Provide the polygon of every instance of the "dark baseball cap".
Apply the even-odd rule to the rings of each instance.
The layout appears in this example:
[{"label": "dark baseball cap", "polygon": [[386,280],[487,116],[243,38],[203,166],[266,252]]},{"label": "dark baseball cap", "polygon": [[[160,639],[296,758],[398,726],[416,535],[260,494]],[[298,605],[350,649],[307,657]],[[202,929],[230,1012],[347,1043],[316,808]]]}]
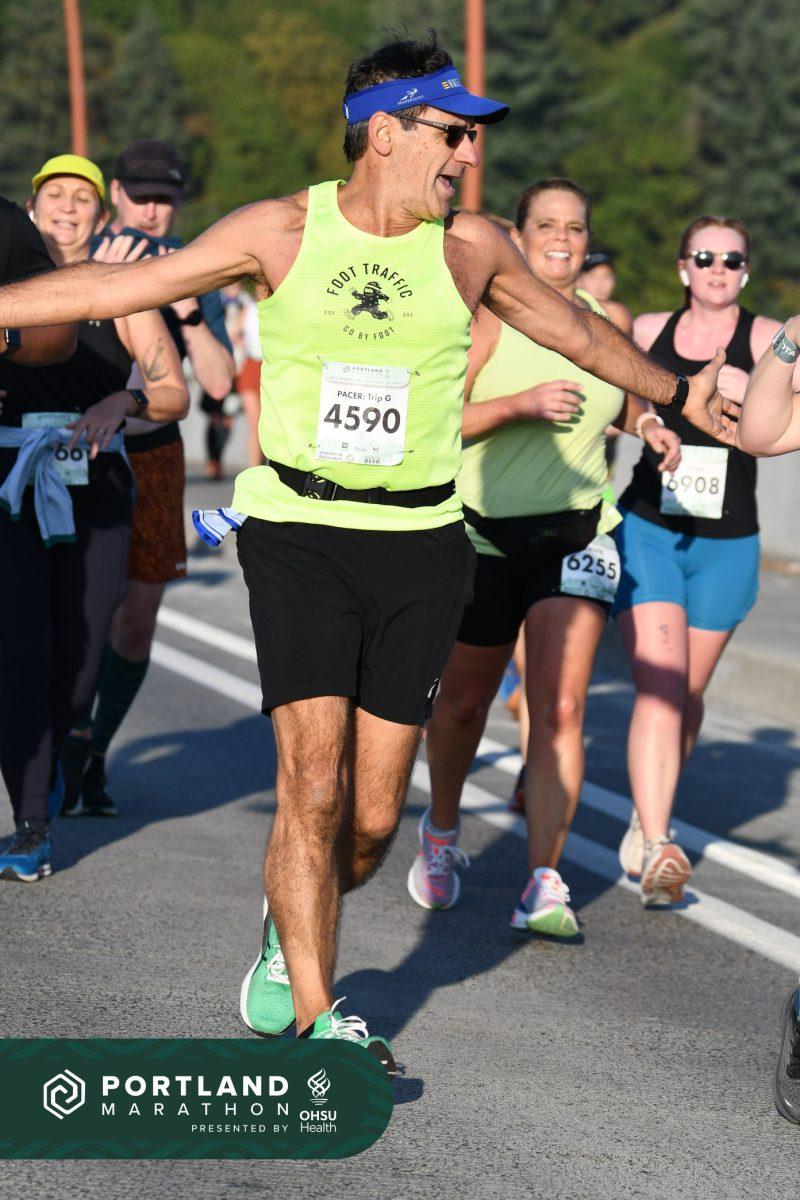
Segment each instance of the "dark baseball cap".
[{"label": "dark baseball cap", "polygon": [[132,199],[158,191],[178,199],[183,197],[188,174],[182,160],[172,146],[158,140],[138,140],[129,144],[118,157],[115,168],[115,178],[121,182]]}]

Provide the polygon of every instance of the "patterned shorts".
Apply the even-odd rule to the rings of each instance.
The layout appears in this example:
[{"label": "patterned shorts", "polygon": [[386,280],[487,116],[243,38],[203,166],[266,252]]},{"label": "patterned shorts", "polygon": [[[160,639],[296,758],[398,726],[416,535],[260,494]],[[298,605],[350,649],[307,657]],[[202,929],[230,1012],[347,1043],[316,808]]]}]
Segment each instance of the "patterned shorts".
[{"label": "patterned shorts", "polygon": [[185,576],[187,555],[183,517],[183,497],[185,478],[183,446],[180,440],[167,445],[131,454],[129,458],[136,485],[128,574],[130,580],[149,583],[165,583]]}]

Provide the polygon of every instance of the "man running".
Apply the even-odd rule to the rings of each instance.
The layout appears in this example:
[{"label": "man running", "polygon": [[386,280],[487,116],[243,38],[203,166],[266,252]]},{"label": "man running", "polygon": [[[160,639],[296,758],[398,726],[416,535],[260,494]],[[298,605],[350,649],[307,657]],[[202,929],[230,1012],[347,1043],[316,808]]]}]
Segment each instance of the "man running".
[{"label": "man running", "polygon": [[[262,952],[244,983],[241,1011],[257,1033],[278,1034],[295,1022],[299,1036],[370,1042],[364,1021],[337,1013],[332,988],[340,897],[377,870],[397,826],[421,732],[471,588],[473,563],[453,482],[460,462],[460,427],[471,316],[481,301],[513,327],[607,381],[663,406],[674,406],[702,427],[730,440],[715,383],[722,355],[689,382],[652,363],[604,318],[572,305],[534,276],[513,244],[484,217],[449,212],[458,181],[477,160],[474,125],[502,120],[507,106],[470,94],[433,34],[427,41],[396,41],[351,64],[347,80],[345,154],[355,166],[346,185],[331,182],[236,210],[175,255],[124,265],[96,264],[57,272],[54,278],[0,289],[0,325],[130,312],[209,290],[246,275],[254,279],[262,317],[262,444],[269,465],[248,469],[238,479],[232,504],[248,517],[239,535],[239,551],[250,598],[265,710],[272,715],[278,754],[277,811],[265,860],[265,889],[270,903]],[[353,289],[363,292],[373,282],[391,299],[377,302],[386,319],[353,314]],[[380,1058],[393,1070],[391,1051],[384,1039],[370,1040]]]}]

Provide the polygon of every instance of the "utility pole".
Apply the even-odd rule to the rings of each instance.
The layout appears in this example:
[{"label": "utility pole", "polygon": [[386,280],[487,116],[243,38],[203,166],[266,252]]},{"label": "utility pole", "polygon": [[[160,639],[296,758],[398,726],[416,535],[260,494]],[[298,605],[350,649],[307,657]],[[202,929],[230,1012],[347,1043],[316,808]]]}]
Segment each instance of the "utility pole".
[{"label": "utility pole", "polygon": [[70,90],[71,129],[72,153],[88,157],[88,127],[79,0],[63,0]]},{"label": "utility pole", "polygon": [[[465,0],[466,87],[472,92],[483,96],[485,88],[485,23],[484,0]],[[479,211],[482,207],[484,125],[478,124],[478,136],[475,144],[481,159],[481,166],[468,168],[464,176],[461,191],[461,206],[466,210]]]}]

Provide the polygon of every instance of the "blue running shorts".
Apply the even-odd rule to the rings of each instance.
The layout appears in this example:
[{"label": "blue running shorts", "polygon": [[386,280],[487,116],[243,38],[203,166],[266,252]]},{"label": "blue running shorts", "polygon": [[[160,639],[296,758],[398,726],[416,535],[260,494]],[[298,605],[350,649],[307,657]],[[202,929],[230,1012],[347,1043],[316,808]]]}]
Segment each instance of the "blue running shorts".
[{"label": "blue running shorts", "polygon": [[682,606],[687,612],[689,627],[713,631],[728,631],[742,621],[755,603],[758,591],[760,542],[758,534],[742,537],[723,539],[687,535],[671,531],[625,510],[615,534],[621,562],[621,575],[613,612],[614,617],[634,606],[650,602],[670,602]]}]

